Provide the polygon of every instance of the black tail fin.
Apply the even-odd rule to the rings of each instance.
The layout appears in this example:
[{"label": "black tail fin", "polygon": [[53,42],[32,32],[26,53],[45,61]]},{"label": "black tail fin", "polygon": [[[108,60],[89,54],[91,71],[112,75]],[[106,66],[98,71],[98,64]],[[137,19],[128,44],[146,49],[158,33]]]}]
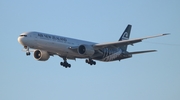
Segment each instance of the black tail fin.
[{"label": "black tail fin", "polygon": [[[131,29],[132,25],[128,25],[121,36],[119,40],[120,41],[124,40],[128,40],[130,36]],[[125,45],[121,47],[123,51],[126,51],[127,49],[127,45]]]},{"label": "black tail fin", "polygon": [[119,41],[124,40],[128,40],[130,36],[131,29],[132,25],[128,25],[121,36],[119,40]]}]

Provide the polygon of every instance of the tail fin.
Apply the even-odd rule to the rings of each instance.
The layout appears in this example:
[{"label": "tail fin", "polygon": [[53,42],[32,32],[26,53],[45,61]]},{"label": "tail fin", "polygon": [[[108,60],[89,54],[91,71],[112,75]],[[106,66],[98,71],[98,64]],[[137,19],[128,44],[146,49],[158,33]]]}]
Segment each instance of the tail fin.
[{"label": "tail fin", "polygon": [[[124,40],[128,40],[130,36],[131,29],[132,25],[128,25],[121,36],[119,40],[120,41]],[[124,51],[128,50],[127,49],[127,45],[125,45],[120,48]]]},{"label": "tail fin", "polygon": [[130,36],[131,29],[132,25],[128,25],[124,31],[122,35],[119,40],[119,41],[124,40],[128,40]]}]

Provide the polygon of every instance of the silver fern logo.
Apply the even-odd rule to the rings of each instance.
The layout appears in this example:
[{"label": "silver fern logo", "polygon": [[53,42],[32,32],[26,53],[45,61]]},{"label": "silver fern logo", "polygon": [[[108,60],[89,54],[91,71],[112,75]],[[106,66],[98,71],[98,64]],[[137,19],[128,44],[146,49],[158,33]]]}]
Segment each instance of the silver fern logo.
[{"label": "silver fern logo", "polygon": [[125,32],[122,37],[123,40],[128,40],[128,32]]},{"label": "silver fern logo", "polygon": [[101,60],[106,61],[111,61],[115,59],[121,55],[122,51],[121,49],[115,50],[116,49],[110,50],[107,48],[105,49],[104,50],[103,55],[103,59]]}]

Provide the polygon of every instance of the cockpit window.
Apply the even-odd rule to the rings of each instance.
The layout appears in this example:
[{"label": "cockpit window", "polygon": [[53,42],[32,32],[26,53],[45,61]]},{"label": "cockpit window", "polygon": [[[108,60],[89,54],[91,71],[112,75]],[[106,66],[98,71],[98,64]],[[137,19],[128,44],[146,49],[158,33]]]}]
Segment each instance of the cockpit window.
[{"label": "cockpit window", "polygon": [[27,35],[19,35],[22,37],[27,37]]}]

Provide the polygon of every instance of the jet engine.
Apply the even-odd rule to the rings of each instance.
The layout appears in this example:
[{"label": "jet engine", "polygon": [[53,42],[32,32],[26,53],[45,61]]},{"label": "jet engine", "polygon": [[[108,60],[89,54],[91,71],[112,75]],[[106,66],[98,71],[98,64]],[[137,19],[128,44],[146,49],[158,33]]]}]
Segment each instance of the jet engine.
[{"label": "jet engine", "polygon": [[85,55],[92,56],[94,53],[95,52],[93,47],[89,45],[80,45],[78,49],[78,53],[82,55]]},{"label": "jet engine", "polygon": [[47,51],[40,50],[36,50],[35,52],[34,50],[34,57],[35,59],[40,61],[44,61],[48,60],[50,56]]}]

